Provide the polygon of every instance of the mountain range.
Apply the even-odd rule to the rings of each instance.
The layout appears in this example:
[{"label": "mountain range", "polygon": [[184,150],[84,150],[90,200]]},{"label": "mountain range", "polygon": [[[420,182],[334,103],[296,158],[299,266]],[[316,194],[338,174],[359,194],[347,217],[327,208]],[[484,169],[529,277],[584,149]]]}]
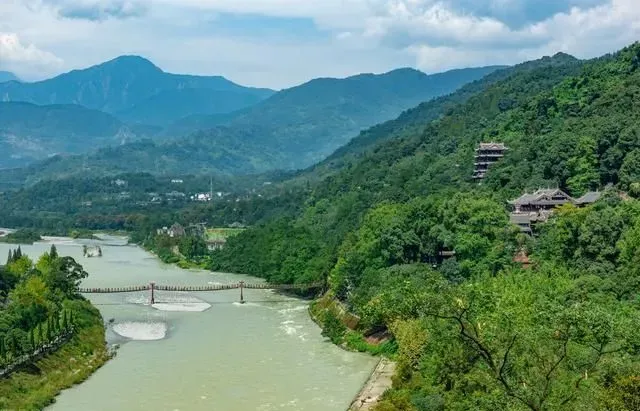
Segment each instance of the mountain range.
[{"label": "mountain range", "polygon": [[167,124],[186,115],[200,113],[228,113],[254,104],[274,94],[274,90],[244,87],[236,84],[220,76],[197,76],[166,73],[148,60],[137,56],[123,56],[86,69],[72,71],[47,80],[31,83],[22,83],[10,82],[0,84],[0,101],[10,102],[27,102],[40,105],[63,104],[75,104],[112,114],[118,114],[128,121],[134,123],[159,124]]},{"label": "mountain range", "polygon": [[[48,157],[59,152],[63,157],[53,162],[48,161],[39,168],[41,175],[55,176],[63,169],[65,174],[77,171],[77,163],[89,164],[89,169],[99,175],[106,172],[139,171],[174,173],[186,170],[232,174],[256,173],[276,169],[293,169],[306,167],[320,160],[347,142],[362,129],[393,118],[421,102],[449,93],[502,67],[486,67],[457,70],[431,75],[412,69],[400,69],[379,75],[363,74],[342,79],[328,78],[315,79],[304,84],[277,92],[241,87],[221,77],[185,76],[165,73],[150,62],[140,57],[126,56],[83,70],[78,70],[38,83],[0,83],[0,96],[5,103],[19,101],[56,107],[47,109],[52,116],[73,117],[60,111],[69,104],[102,111],[121,123],[117,129],[124,130],[127,139],[120,139],[112,126],[87,133],[78,117],[78,129],[72,130],[73,122],[67,122],[66,129],[47,129],[55,120],[40,123],[36,126],[27,118],[14,121],[10,131],[3,132],[13,148],[12,161],[0,157],[0,168],[28,164],[27,159]],[[61,140],[72,138],[73,142],[41,147],[40,151],[29,150],[30,143],[41,140],[52,141],[56,133]],[[143,143],[125,144],[141,138],[149,138]],[[65,155],[86,153],[82,159]],[[94,128],[102,127],[107,122],[96,122]],[[56,163],[56,171],[48,169],[51,163]],[[106,145],[113,148],[94,151]]]},{"label": "mountain range", "polygon": [[0,144],[3,148],[3,155],[0,159],[0,165],[7,167],[15,167],[46,158],[56,153],[75,153],[84,152],[95,147],[124,144],[139,138],[152,136],[157,132],[156,128],[136,125],[128,126],[110,114],[76,105],[55,105],[39,106],[34,104],[21,102],[0,102]]}]

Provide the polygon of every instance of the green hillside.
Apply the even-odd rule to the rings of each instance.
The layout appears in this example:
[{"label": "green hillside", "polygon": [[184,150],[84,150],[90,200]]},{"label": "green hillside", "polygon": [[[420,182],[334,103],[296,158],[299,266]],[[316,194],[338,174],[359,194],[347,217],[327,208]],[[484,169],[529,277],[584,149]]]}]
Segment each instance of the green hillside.
[{"label": "green hillside", "polygon": [[[125,172],[149,172],[165,174],[188,173],[249,174],[278,169],[292,169],[306,166],[322,158],[347,141],[361,129],[396,116],[404,110],[421,102],[452,91],[495,70],[498,66],[454,71],[429,76],[416,70],[404,69],[380,75],[361,75],[343,79],[318,79],[297,87],[281,91],[253,107],[226,114],[188,116],[168,127],[155,138],[155,142],[134,143],[99,150],[81,157],[65,156],[16,172],[23,175],[22,182],[70,175],[81,172],[96,176]],[[151,117],[162,114],[155,104],[137,108],[138,117],[151,121]],[[181,138],[171,138],[190,131],[188,136]],[[181,111],[178,103],[174,111]],[[183,91],[185,97],[192,92]]]},{"label": "green hillside", "polygon": [[129,127],[111,115],[96,110],[92,110],[76,105],[59,105],[39,106],[27,103],[0,102],[0,141],[5,151],[0,160],[0,168],[23,165],[33,161],[40,160],[57,153],[82,153],[102,146],[123,144],[157,132],[153,128],[136,126]]},{"label": "green hillside", "polygon": [[[239,113],[224,124],[230,133],[249,132],[243,143],[256,145],[283,154],[277,163],[270,163],[268,168],[294,169],[308,166],[322,159],[347,142],[362,129],[397,116],[403,111],[425,101],[454,91],[465,84],[478,79],[500,67],[484,67],[427,75],[414,69],[399,69],[381,75],[363,74],[344,79],[322,78],[279,92],[263,102]],[[260,153],[250,153],[250,157],[260,158]]]},{"label": "green hillside", "polygon": [[[333,320],[339,313],[321,310],[331,340],[362,348],[358,334],[386,330],[394,337],[399,368],[392,389],[377,410],[471,409],[486,410],[637,410],[640,369],[637,328],[640,316],[637,263],[640,258],[640,202],[609,189],[601,202],[587,208],[564,207],[531,239],[510,224],[505,201],[535,187],[558,186],[575,196],[610,184],[635,196],[640,195],[640,134],[637,129],[640,112],[640,44],[636,44],[616,54],[581,64],[570,63],[538,68],[497,82],[423,127],[408,127],[404,133],[365,152],[361,158],[310,189],[301,210],[269,221],[229,239],[224,250],[214,253],[214,269],[260,275],[274,282],[306,282],[327,279],[330,297],[339,299],[360,318],[357,331],[349,331]],[[471,182],[474,149],[480,141],[502,141],[510,148],[505,158],[490,169],[487,180],[481,185]],[[513,260],[518,250],[528,252],[533,265],[527,270]],[[455,251],[455,258],[442,260],[442,250]]]},{"label": "green hillside", "polygon": [[[478,80],[468,83],[455,92],[423,103],[402,113],[399,117],[364,130],[357,136],[323,160],[300,173],[302,179],[314,179],[322,178],[338,170],[359,159],[363,153],[381,142],[408,135],[421,133],[429,122],[437,119],[446,114],[462,103],[486,89],[497,82],[511,78],[510,83],[518,83],[525,80],[536,84],[535,87],[545,87],[548,80],[555,81],[553,77],[548,78],[540,68],[561,69],[561,73],[567,74],[578,71],[582,63],[577,59],[562,52],[552,56],[495,71]],[[515,103],[511,101],[503,101],[502,106]]]}]

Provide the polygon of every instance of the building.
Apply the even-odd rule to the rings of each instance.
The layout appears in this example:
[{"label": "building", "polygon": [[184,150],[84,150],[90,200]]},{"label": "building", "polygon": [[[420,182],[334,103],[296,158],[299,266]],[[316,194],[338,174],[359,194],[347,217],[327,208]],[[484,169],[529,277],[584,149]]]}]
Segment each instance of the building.
[{"label": "building", "polygon": [[192,224],[187,227],[185,231],[186,231],[188,235],[201,238],[205,238],[206,236],[206,223],[195,223],[197,224]]},{"label": "building", "polygon": [[169,229],[168,233],[170,237],[182,237],[186,235],[186,231],[185,231],[184,227],[177,223],[174,223]]},{"label": "building", "polygon": [[210,251],[219,250],[223,248],[226,243],[226,239],[220,238],[218,239],[210,240],[205,243],[207,243],[207,247]]},{"label": "building", "polygon": [[480,143],[479,147],[475,149],[475,155],[473,179],[478,180],[484,179],[491,164],[495,163],[504,157],[505,153],[508,148],[502,143],[488,142],[490,143]]},{"label": "building", "polygon": [[558,206],[568,203],[574,203],[575,201],[566,193],[559,189],[540,189],[535,192],[530,194],[526,193],[517,198],[508,202],[513,206],[515,213],[523,213],[536,212],[536,213],[547,210],[551,210]]},{"label": "building", "polygon": [[563,191],[556,188],[554,189],[540,189],[532,193],[526,193],[514,200],[508,201],[513,210],[510,216],[511,223],[520,227],[521,231],[528,234],[532,234],[534,225],[539,222],[545,222],[551,215],[556,207],[566,204],[572,204],[581,207],[591,204],[599,200],[602,194],[601,192],[589,192],[576,200]]},{"label": "building", "polygon": [[200,201],[204,202],[211,201],[212,199],[212,195],[209,193],[196,193],[189,198],[194,201]]}]

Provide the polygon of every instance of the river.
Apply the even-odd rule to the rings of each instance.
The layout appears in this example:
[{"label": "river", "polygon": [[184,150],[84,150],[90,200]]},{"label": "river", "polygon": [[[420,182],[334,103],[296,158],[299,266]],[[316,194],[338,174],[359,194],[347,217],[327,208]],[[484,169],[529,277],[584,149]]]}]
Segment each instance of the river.
[{"label": "river", "polygon": [[[156,293],[156,302],[165,303],[151,308],[148,293],[89,295],[106,320],[113,319],[113,325],[107,329],[108,342],[121,344],[116,356],[84,383],[62,393],[50,410],[61,411],[165,410],[250,411],[292,410],[301,411],[344,411],[369,375],[377,361],[368,355],[346,352],[325,341],[307,313],[308,302],[282,296],[267,290],[245,290],[246,305],[239,304],[239,290],[203,293]],[[251,277],[197,270],[185,270],[162,263],[152,255],[135,246],[127,246],[122,238],[106,237],[101,243],[103,258],[86,258],[82,256],[82,246],[96,241],[50,238],[30,246],[21,246],[23,252],[35,259],[55,243],[60,255],[70,255],[82,264],[90,275],[83,282],[84,287],[113,287],[146,284],[150,282],[172,285],[205,285],[215,283],[235,283],[241,280],[258,282]],[[0,256],[7,255],[12,245],[0,244]]]}]

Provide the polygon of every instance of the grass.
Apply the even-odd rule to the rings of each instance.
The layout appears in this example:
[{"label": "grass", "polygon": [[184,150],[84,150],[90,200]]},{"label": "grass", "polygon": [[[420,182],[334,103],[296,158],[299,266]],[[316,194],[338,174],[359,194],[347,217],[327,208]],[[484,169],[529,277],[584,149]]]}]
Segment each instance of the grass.
[{"label": "grass", "polygon": [[365,338],[361,332],[357,330],[357,324],[359,320],[356,316],[346,311],[329,292],[312,303],[309,310],[310,316],[324,331],[328,328],[324,321],[327,312],[331,312],[344,325],[344,332],[337,342],[333,342],[345,349],[352,351],[365,352],[375,356],[381,355],[392,358],[397,351],[397,342],[393,339],[376,344],[369,343]]},{"label": "grass", "polygon": [[346,347],[353,351],[365,352],[375,356],[383,355],[392,358],[397,351],[397,344],[395,340],[384,341],[378,344],[372,344],[366,341],[364,337],[360,332],[350,330],[346,332],[344,339],[344,343]]},{"label": "grass", "polygon": [[103,322],[99,312],[86,301],[78,301],[74,305],[78,306],[82,311],[78,326],[77,334],[57,351],[22,369],[13,373],[5,379],[0,380],[0,409],[9,411],[14,410],[40,410],[54,402],[56,397],[62,390],[80,383],[86,379],[110,358],[106,346]]}]

